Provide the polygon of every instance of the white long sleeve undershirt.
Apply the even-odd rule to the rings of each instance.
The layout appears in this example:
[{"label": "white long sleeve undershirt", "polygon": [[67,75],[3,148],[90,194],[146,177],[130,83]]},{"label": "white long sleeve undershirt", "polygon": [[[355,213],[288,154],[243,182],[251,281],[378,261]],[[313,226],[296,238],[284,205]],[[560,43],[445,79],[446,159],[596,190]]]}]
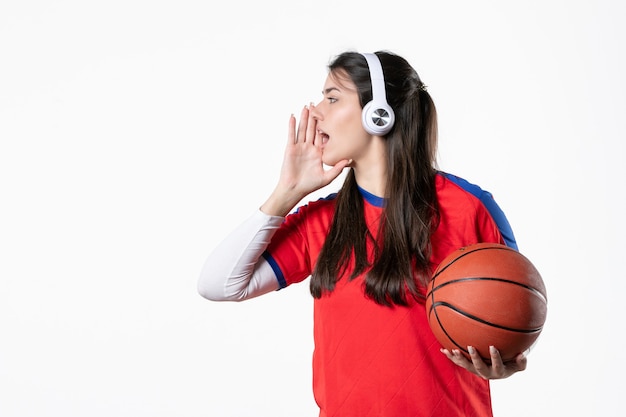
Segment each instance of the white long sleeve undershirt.
[{"label": "white long sleeve undershirt", "polygon": [[284,221],[284,217],[270,216],[258,210],[228,235],[212,252],[207,258],[201,271],[198,283],[198,292],[205,298],[215,301],[242,301],[279,289],[279,284],[275,274],[270,265],[262,256],[275,232]]}]

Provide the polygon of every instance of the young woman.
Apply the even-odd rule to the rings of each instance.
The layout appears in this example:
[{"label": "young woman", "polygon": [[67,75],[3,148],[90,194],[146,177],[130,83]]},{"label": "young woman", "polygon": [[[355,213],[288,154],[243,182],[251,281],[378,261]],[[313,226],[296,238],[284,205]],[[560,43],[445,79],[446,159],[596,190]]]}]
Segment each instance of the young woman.
[{"label": "young woman", "polygon": [[[419,76],[404,58],[388,52],[369,54],[347,52],[339,55],[330,65],[321,103],[303,108],[298,126],[293,115],[289,121],[289,134],[278,184],[265,203],[215,249],[206,261],[199,280],[199,293],[212,301],[242,301],[308,279],[314,300],[314,334],[313,387],[321,416],[371,416],[382,417],[419,416],[492,416],[488,379],[504,378],[527,367],[524,353],[513,361],[503,364],[496,347],[492,347],[489,365],[469,346],[470,361],[458,351],[442,350],[429,328],[424,309],[425,288],[435,267],[446,255],[460,247],[479,242],[496,242],[515,247],[515,241],[507,220],[489,193],[462,179],[436,170],[437,123],[435,106]],[[304,197],[334,180],[346,168],[350,169],[339,192],[291,211]]]}]

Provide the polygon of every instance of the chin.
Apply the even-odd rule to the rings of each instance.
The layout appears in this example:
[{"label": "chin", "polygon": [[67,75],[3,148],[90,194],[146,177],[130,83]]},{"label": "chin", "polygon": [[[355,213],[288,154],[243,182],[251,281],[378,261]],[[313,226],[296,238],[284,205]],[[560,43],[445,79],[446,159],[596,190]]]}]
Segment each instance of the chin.
[{"label": "chin", "polygon": [[330,166],[334,166],[340,161],[351,158],[352,157],[346,154],[349,153],[342,150],[336,150],[328,148],[324,148],[322,152],[322,161],[325,165]]},{"label": "chin", "polygon": [[341,159],[337,158],[333,158],[323,157],[322,160],[323,164],[329,166],[333,166]]},{"label": "chin", "polygon": [[335,165],[340,161],[344,159],[349,159],[340,154],[338,156],[337,153],[325,149],[322,154],[322,161],[325,165],[329,166],[333,166]]}]

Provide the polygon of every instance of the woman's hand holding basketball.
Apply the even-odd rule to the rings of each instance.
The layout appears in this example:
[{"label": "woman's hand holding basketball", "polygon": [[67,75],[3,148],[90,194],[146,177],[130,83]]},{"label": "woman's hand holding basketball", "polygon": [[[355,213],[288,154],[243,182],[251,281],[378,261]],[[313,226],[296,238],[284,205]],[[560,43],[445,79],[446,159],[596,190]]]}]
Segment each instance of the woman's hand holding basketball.
[{"label": "woman's hand holding basketball", "polygon": [[261,208],[265,213],[275,215],[284,216],[305,196],[327,185],[334,180],[351,161],[347,160],[341,161],[329,169],[325,169],[322,160],[321,139],[316,129],[317,122],[312,113],[313,104],[302,109],[300,121],[296,130],[296,118],[292,115],[289,120],[288,142],[285,149],[284,157],[278,184],[270,197]]},{"label": "woman's hand holding basketball", "polygon": [[457,365],[485,379],[501,379],[506,378],[517,372],[525,370],[527,365],[527,360],[526,353],[521,353],[514,359],[505,363],[502,360],[499,352],[493,345],[490,349],[490,356],[491,364],[486,363],[480,356],[474,347],[468,347],[468,349],[471,360],[467,358],[458,350],[441,349],[441,352],[446,355],[449,359]]}]

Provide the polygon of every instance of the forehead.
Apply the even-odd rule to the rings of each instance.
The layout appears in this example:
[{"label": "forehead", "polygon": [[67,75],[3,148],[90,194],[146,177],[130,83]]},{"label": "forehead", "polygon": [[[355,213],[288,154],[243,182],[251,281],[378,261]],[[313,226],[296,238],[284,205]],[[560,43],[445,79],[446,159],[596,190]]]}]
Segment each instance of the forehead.
[{"label": "forehead", "polygon": [[342,70],[336,70],[329,73],[326,79],[324,86],[324,92],[331,90],[337,90],[341,92],[349,92],[356,93],[357,91],[356,85],[354,84],[346,72]]}]

